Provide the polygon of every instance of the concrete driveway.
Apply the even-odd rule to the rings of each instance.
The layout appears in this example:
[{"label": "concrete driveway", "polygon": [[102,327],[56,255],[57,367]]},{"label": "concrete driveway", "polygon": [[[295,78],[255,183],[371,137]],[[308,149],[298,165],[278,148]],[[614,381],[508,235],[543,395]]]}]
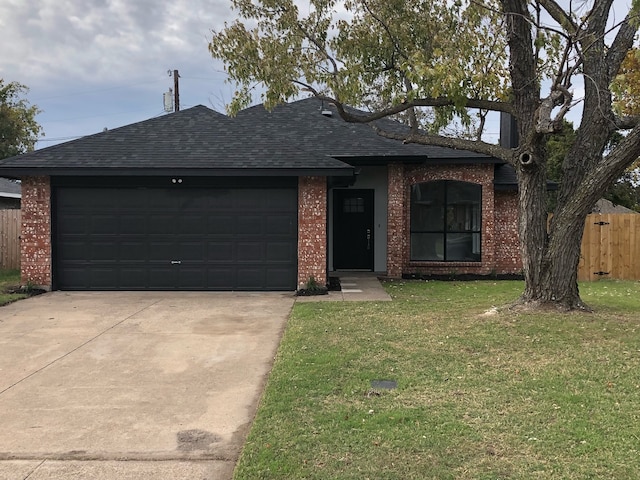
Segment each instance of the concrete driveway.
[{"label": "concrete driveway", "polygon": [[111,293],[52,292],[0,308],[0,480],[87,479],[229,479],[253,417],[294,299],[291,293],[195,293],[135,292]]}]

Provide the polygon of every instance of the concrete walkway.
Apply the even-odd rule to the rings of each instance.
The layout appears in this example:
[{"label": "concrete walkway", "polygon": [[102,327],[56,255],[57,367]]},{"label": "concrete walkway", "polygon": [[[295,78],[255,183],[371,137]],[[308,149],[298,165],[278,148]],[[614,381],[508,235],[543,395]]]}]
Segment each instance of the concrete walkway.
[{"label": "concrete walkway", "polygon": [[311,296],[307,297],[301,296],[296,298],[296,302],[355,301],[391,301],[392,299],[382,286],[376,274],[371,272],[331,272],[330,277],[339,277],[342,291],[331,291],[326,295]]},{"label": "concrete walkway", "polygon": [[229,479],[250,426],[294,299],[291,293],[253,294],[248,293],[78,292],[52,292],[0,308],[0,480],[105,479],[133,480],[144,479]]}]

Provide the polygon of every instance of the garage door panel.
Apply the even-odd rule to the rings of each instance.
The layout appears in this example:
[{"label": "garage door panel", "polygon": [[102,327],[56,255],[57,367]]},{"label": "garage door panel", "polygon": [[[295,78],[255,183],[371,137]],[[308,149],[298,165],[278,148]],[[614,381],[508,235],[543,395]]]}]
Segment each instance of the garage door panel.
[{"label": "garage door panel", "polygon": [[147,216],[148,228],[147,232],[150,234],[165,234],[168,232],[172,233],[174,230],[173,226],[173,222],[175,219],[175,215],[170,215],[166,213],[151,213]]},{"label": "garage door panel", "polygon": [[297,212],[297,192],[294,190],[276,190],[275,192],[270,192],[266,195],[264,204],[267,210],[281,210],[287,212]]},{"label": "garage door panel", "polygon": [[178,274],[179,276],[178,281],[182,288],[187,289],[195,289],[200,290],[205,289],[206,285],[206,272],[202,268],[196,267],[186,267],[182,266],[179,270]]},{"label": "garage door panel", "polygon": [[293,252],[290,244],[286,242],[269,242],[266,247],[266,260],[269,262],[276,262],[289,263],[295,260],[294,257],[294,252]]},{"label": "garage door panel", "polygon": [[82,214],[71,214],[67,213],[57,219],[57,226],[60,231],[63,231],[67,234],[83,234],[87,231],[86,222],[91,220],[91,219]]},{"label": "garage door panel", "polygon": [[142,265],[137,267],[131,266],[121,267],[119,282],[121,288],[133,290],[144,289],[148,283],[148,271],[146,266]]},{"label": "garage door panel", "polygon": [[265,284],[265,276],[266,272],[263,268],[255,267],[241,267],[237,269],[237,277],[238,289],[245,290],[256,290],[263,289]]},{"label": "garage door panel", "polygon": [[168,264],[173,260],[178,261],[178,256],[176,251],[175,253],[175,244],[171,241],[150,241],[148,244],[148,257],[150,261],[157,262],[165,262]]},{"label": "garage door panel", "polygon": [[120,242],[118,258],[123,261],[135,261],[146,262],[148,255],[148,246],[146,242],[142,241],[128,241],[124,240]]},{"label": "garage door panel", "polygon": [[90,269],[90,276],[89,280],[90,284],[95,286],[98,289],[111,290],[117,287],[119,283],[118,280],[118,271],[110,266],[95,267],[95,266]]},{"label": "garage door panel", "polygon": [[[149,227],[147,221],[147,217],[139,214],[122,214],[119,218],[119,228],[117,231],[121,234],[136,234],[143,235],[147,234]],[[114,229],[109,231],[114,231]]]},{"label": "garage door panel", "polygon": [[110,263],[115,263],[119,257],[119,250],[118,245],[112,242],[105,243],[99,242],[95,242],[91,244],[90,253],[90,260],[94,260],[99,261]]},{"label": "garage door panel", "polygon": [[141,202],[142,203],[146,202],[148,209],[157,212],[169,212],[176,211],[181,202],[181,193],[179,190],[165,189],[141,189],[137,191],[141,193],[143,192],[144,198]]},{"label": "garage door panel", "polygon": [[282,234],[287,235],[291,234],[293,230],[292,225],[291,215],[270,215],[266,217],[266,223],[265,234]]},{"label": "garage door panel", "polygon": [[217,266],[214,268],[209,268],[207,272],[207,285],[214,290],[233,290],[236,284],[236,276],[237,272],[235,268],[230,266]]},{"label": "garage door panel", "polygon": [[150,265],[148,268],[148,280],[147,284],[149,289],[171,290],[175,288],[177,277],[177,269],[170,265]]},{"label": "garage door panel", "polygon": [[198,262],[202,261],[203,258],[206,258],[206,245],[204,241],[181,241],[179,244],[179,252],[177,256],[181,262],[195,261]]},{"label": "garage door panel", "polygon": [[247,215],[236,219],[236,233],[242,235],[262,235],[264,232],[264,217],[259,215]]},{"label": "garage door panel", "polygon": [[268,288],[274,290],[286,290],[290,282],[290,271],[286,268],[281,268],[273,267],[266,270],[266,276]]},{"label": "garage door panel", "polygon": [[230,261],[234,258],[235,252],[233,241],[219,241],[215,242],[209,241],[207,245],[208,259],[209,263],[223,262],[225,263]]},{"label": "garage door panel", "polygon": [[70,287],[67,288],[74,289],[84,289],[85,285],[89,284],[89,279],[88,270],[82,267],[68,266],[70,267],[65,268],[63,272],[59,273],[59,281]]},{"label": "garage door panel", "polygon": [[57,255],[65,259],[69,263],[76,261],[85,261],[89,256],[87,242],[83,239],[85,238],[76,236],[74,239],[65,238],[62,242],[59,243],[57,250]]},{"label": "garage door panel", "polygon": [[264,248],[264,244],[261,242],[242,242],[237,244],[237,252],[236,259],[238,263],[252,263],[257,261],[261,261],[265,257]]},{"label": "garage door panel", "polygon": [[180,217],[177,232],[180,233],[188,232],[191,235],[206,235],[207,231],[207,215],[203,214],[197,215],[185,215]]},{"label": "garage door panel", "polygon": [[209,235],[229,235],[234,234],[235,230],[235,217],[228,215],[217,215],[215,216],[209,216],[207,223],[208,227],[206,233]]},{"label": "garage door panel", "polygon": [[56,234],[54,246],[55,287],[63,289],[242,290],[291,290],[295,288],[297,264],[297,194],[295,188],[237,188],[231,189],[209,188],[104,188],[58,187],[54,189],[54,230]]},{"label": "garage door panel", "polygon": [[233,190],[217,188],[219,189],[210,189],[203,202],[203,206],[210,210],[217,210],[223,212],[227,212],[235,209],[235,196],[231,194]]}]

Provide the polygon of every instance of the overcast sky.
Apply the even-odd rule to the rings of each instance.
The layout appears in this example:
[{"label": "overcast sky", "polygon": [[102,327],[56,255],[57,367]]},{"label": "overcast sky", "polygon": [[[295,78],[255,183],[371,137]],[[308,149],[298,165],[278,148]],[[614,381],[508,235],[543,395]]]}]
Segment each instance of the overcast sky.
[{"label": "overcast sky", "polygon": [[[232,96],[232,86],[226,83],[222,64],[211,57],[207,49],[212,30],[220,30],[226,21],[232,21],[235,15],[231,8],[231,0],[0,0],[0,29],[4,38],[0,63],[0,77],[6,82],[17,81],[29,87],[28,100],[43,111],[37,119],[46,134],[36,147],[41,148],[82,136],[125,125],[164,114],[162,97],[173,85],[173,79],[166,73],[177,69],[180,73],[180,103],[182,109],[200,104],[222,111]],[[497,135],[497,127],[488,126],[489,134]],[[622,5],[627,0],[615,0]]]},{"label": "overcast sky", "polygon": [[167,71],[180,70],[180,108],[202,104],[220,111],[231,98],[231,86],[226,84],[222,65],[212,59],[207,48],[211,30],[222,28],[225,20],[233,20],[230,0],[0,0],[0,29],[4,38],[0,66],[0,77],[6,82],[17,81],[29,87],[28,100],[44,111],[37,118],[46,135],[36,148],[42,148],[62,141],[143,120],[163,114],[162,94],[173,87],[173,78],[168,76]]}]

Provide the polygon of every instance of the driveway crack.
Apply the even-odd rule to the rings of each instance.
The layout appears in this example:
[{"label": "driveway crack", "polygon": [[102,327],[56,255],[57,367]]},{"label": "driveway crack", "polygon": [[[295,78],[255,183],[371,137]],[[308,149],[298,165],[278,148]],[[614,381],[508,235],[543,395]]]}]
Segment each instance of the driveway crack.
[{"label": "driveway crack", "polygon": [[50,362],[0,391],[0,395],[1,395],[33,376],[41,372],[61,360],[87,345],[118,326],[147,309],[161,302],[162,298],[148,305],[147,305],[116,323],[107,328],[81,344]]},{"label": "driveway crack", "polygon": [[44,460],[43,460],[30,472],[29,473],[23,480],[27,480],[34,473],[45,463],[46,459]]}]

